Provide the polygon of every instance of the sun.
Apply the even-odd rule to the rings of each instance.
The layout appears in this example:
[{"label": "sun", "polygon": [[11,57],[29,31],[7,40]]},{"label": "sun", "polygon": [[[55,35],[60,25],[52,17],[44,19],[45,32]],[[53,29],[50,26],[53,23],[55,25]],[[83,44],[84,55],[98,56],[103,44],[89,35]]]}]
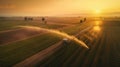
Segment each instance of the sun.
[{"label": "sun", "polygon": [[94,9],[93,12],[93,16],[98,17],[102,15],[102,13],[101,9]]},{"label": "sun", "polygon": [[101,10],[97,9],[95,10],[95,14],[100,14],[101,12]]}]

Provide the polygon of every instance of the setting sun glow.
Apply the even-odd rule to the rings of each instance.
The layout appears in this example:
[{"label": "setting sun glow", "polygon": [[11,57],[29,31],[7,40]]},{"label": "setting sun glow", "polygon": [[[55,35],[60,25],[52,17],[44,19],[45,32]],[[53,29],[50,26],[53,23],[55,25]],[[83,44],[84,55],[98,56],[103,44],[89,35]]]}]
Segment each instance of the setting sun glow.
[{"label": "setting sun glow", "polygon": [[120,15],[119,10],[120,12],[120,0],[89,0],[91,1],[87,0],[58,0],[60,1],[56,0],[28,0],[30,1],[26,0],[4,0],[0,1],[0,16],[81,16],[79,15],[86,16],[101,16],[108,15],[106,16]]},{"label": "setting sun glow", "polygon": [[101,10],[97,9],[95,10],[95,14],[100,14],[101,12]]}]

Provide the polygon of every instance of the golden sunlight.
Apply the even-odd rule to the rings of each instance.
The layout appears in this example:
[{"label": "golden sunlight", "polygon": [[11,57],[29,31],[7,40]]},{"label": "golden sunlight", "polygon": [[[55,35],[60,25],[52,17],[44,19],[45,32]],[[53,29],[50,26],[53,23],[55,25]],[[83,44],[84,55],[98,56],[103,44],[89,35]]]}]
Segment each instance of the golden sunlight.
[{"label": "golden sunlight", "polygon": [[102,29],[98,26],[94,26],[93,29],[95,31],[100,31]]},{"label": "golden sunlight", "polygon": [[100,26],[102,23],[102,21],[95,21],[94,24],[95,26],[93,28],[94,31],[100,31],[101,30]]},{"label": "golden sunlight", "polygon": [[97,26],[101,25],[102,23],[102,21],[96,21],[93,23]]}]

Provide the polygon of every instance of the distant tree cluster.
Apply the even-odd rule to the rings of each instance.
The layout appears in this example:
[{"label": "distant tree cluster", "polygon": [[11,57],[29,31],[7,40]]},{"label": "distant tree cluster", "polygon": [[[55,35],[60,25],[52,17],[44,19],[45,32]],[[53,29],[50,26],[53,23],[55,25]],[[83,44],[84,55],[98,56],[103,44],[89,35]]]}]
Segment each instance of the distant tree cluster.
[{"label": "distant tree cluster", "polygon": [[47,22],[45,18],[43,17],[42,16],[41,21],[45,24],[47,24]]},{"label": "distant tree cluster", "polygon": [[82,19],[81,18],[80,23],[86,22],[86,18]]},{"label": "distant tree cluster", "polygon": [[0,17],[0,20],[5,20],[7,18],[3,17]]},{"label": "distant tree cluster", "polygon": [[32,20],[34,19],[31,17],[25,17],[24,19],[25,21]]}]

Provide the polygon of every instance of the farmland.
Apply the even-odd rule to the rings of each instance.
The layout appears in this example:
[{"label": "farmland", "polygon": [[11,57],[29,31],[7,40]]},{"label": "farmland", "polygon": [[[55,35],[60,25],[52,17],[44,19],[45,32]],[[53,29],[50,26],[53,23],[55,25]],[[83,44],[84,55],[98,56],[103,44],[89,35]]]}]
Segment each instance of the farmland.
[{"label": "farmland", "polygon": [[[103,19],[95,20],[90,20],[83,23],[79,23],[79,18],[74,17],[70,18],[60,18],[56,17],[58,18],[47,18],[48,22],[47,24],[44,24],[37,20],[37,21],[32,20],[34,21],[15,20],[0,20],[0,66],[3,67],[15,66],[15,65],[20,63],[25,60],[30,58],[31,57],[44,50],[46,50],[50,47],[55,45],[63,39],[64,37],[58,34],[53,33],[44,31],[36,31],[35,29],[29,28],[27,29],[19,27],[20,26],[31,26],[29,27],[35,26],[32,28],[36,27],[48,29],[58,30],[62,33],[63,32],[68,34],[69,35],[75,36],[80,40],[86,43],[86,45],[90,48],[88,49],[82,47],[77,43],[75,41],[71,41],[69,44],[65,45],[62,42],[59,47],[60,48],[56,47],[57,50],[56,50],[46,57],[45,58],[41,57],[36,58],[39,59],[44,58],[40,61],[36,61],[36,63],[32,64],[31,62],[32,67],[120,67],[120,41],[119,43],[120,37],[120,20],[116,19],[118,20],[113,19],[113,20],[106,19],[102,20]],[[14,34],[17,35],[18,35],[22,34],[22,36],[20,37],[15,37]],[[90,27],[90,29],[83,31],[83,30],[87,28]],[[23,35],[23,33],[25,37],[22,37]],[[23,67],[25,67],[24,64]],[[29,61],[30,62],[33,60]]]}]

